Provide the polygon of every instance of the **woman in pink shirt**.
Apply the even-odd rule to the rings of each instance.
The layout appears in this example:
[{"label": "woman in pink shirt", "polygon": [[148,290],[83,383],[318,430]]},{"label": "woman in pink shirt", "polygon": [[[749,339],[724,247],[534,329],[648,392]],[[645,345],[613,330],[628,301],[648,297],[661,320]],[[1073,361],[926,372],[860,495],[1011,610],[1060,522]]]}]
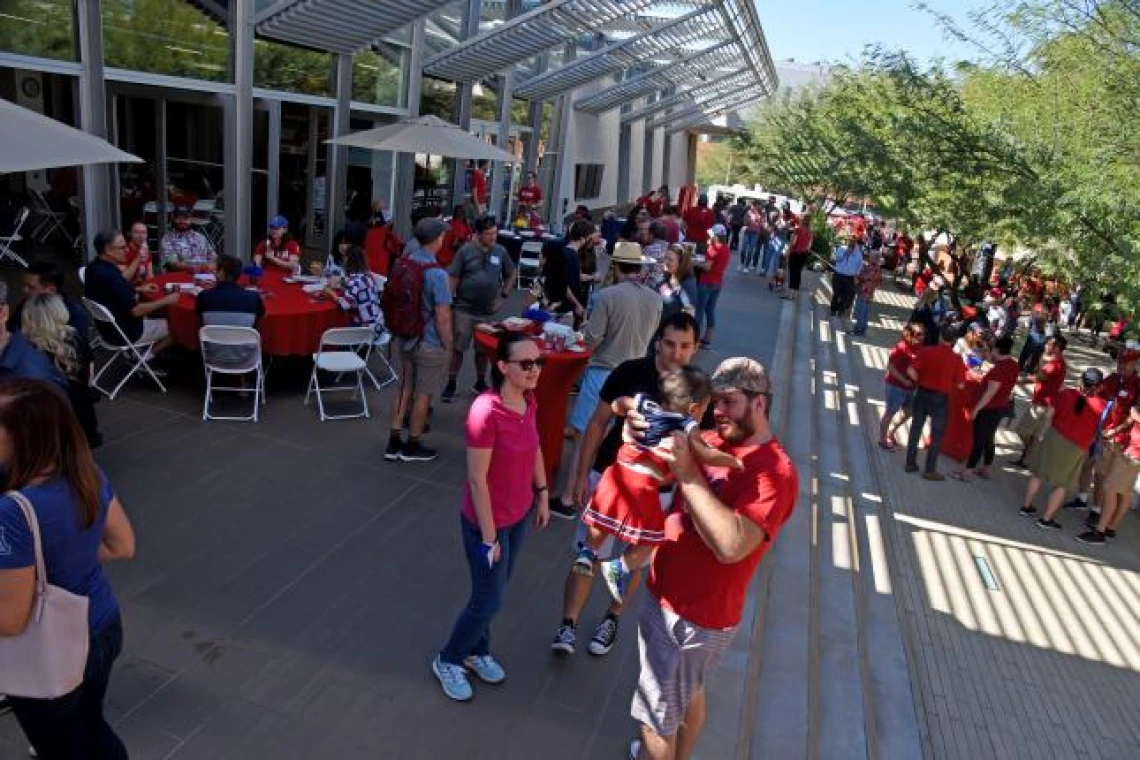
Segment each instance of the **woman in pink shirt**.
[{"label": "woman in pink shirt", "polygon": [[549,523],[548,487],[536,423],[536,405],[534,393],[544,361],[534,340],[519,333],[508,333],[499,340],[492,387],[473,402],[466,421],[468,475],[461,513],[461,531],[472,584],[470,599],[453,626],[449,640],[430,666],[448,698],[467,702],[474,694],[466,670],[471,670],[482,682],[496,684],[506,679],[505,671],[489,652],[490,624],[501,607],[506,588],[526,532],[528,514],[535,509],[535,525],[541,529]]}]

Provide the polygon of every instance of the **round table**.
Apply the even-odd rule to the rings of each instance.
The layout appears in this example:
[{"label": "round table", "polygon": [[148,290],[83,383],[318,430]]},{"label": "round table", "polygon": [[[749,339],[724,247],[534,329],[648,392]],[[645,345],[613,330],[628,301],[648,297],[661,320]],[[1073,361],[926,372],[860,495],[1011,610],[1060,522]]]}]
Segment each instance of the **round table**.
[{"label": "round table", "polygon": [[529,242],[537,242],[542,243],[559,239],[557,235],[547,233],[533,234],[520,234],[512,231],[502,230],[497,234],[497,243],[505,248],[516,265],[521,257],[522,244]]},{"label": "round table", "polygon": [[[258,325],[264,353],[277,356],[310,355],[317,350],[321,336],[327,329],[351,325],[351,316],[330,299],[316,299],[303,291],[301,284],[284,282],[286,274],[268,269],[259,282],[266,311]],[[194,350],[199,348],[198,333],[200,322],[195,307],[195,297],[184,292],[180,299],[166,311],[171,336],[178,345]],[[160,275],[153,280],[161,287],[155,298],[163,296],[165,283],[192,283],[192,275],[185,271]]]},{"label": "round table", "polygon": [[[548,481],[552,486],[561,459],[567,410],[572,387],[586,366],[592,354],[588,349],[581,352],[552,352],[547,350],[541,338],[537,336],[536,340],[546,361],[535,391],[537,405],[537,424]],[[477,329],[474,334],[477,346],[493,363],[498,343],[498,336]]]}]

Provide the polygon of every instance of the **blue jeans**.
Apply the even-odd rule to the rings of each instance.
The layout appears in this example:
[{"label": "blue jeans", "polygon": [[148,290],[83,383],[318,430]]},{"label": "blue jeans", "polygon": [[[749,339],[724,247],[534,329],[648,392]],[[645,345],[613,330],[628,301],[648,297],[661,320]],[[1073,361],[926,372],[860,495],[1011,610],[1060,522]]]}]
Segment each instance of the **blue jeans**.
[{"label": "blue jeans", "polygon": [[1046,340],[1045,334],[1036,332],[1029,332],[1019,357],[1019,366],[1022,372],[1029,373],[1035,372],[1038,364],[1044,352]]},{"label": "blue jeans", "polygon": [[472,590],[467,604],[456,620],[448,641],[440,653],[440,659],[446,663],[461,665],[466,657],[487,655],[490,651],[490,624],[501,608],[509,579],[526,534],[529,515],[512,526],[497,530],[497,537],[501,550],[501,559],[489,568],[482,544],[480,528],[461,515],[460,519],[463,543],[469,567]]},{"label": "blue jeans", "polygon": [[854,309],[854,316],[855,324],[853,330],[855,334],[861,335],[866,333],[869,317],[870,307],[872,299],[860,296],[856,298]]},{"label": "blue jeans", "polygon": [[128,752],[103,715],[105,697],[113,664],[121,652],[123,640],[121,618],[117,615],[91,636],[83,681],[79,687],[69,694],[55,699],[30,699],[10,697],[11,706],[19,724],[38,756],[45,759],[78,760],[89,758],[101,760],[127,760]]},{"label": "blue jeans", "polygon": [[740,266],[747,268],[752,268],[757,266],[757,262],[759,255],[758,247],[759,239],[759,233],[745,229],[742,233],[742,241],[740,247]]},{"label": "blue jeans", "polygon": [[716,329],[716,306],[722,286],[698,284],[699,302],[696,315],[699,331],[703,334],[705,327],[709,329]]},{"label": "blue jeans", "polygon": [[765,246],[762,266],[765,276],[772,277],[778,269],[785,244],[785,242],[777,236],[772,236]]}]

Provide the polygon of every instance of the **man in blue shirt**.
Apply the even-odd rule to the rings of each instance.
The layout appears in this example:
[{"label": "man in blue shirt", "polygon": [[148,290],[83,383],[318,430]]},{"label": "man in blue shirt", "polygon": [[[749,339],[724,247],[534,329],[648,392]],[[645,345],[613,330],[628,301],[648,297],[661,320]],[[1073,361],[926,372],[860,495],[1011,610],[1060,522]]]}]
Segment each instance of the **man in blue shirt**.
[{"label": "man in blue shirt", "polygon": [[[159,353],[171,343],[167,321],[161,318],[153,318],[148,316],[177,302],[181,295],[177,291],[153,302],[140,303],[135,289],[122,275],[118,266],[126,261],[126,240],[117,229],[96,233],[93,244],[97,257],[86,269],[84,288],[86,297],[106,307],[114,317],[119,328],[129,341],[136,343],[142,341],[153,342],[153,353]],[[122,339],[112,325],[99,323],[98,327],[103,340],[112,345],[122,345]]]},{"label": "man in blue shirt", "polygon": [[863,246],[859,240],[847,238],[842,245],[837,248],[834,255],[834,269],[832,279],[832,286],[833,294],[830,305],[830,316],[846,316],[854,301],[855,291],[855,278],[863,266]]},{"label": "man in blue shirt", "polygon": [[[403,255],[415,263],[435,265],[424,271],[422,306],[424,317],[422,337],[396,338],[393,342],[393,356],[399,357],[401,364],[401,388],[394,400],[390,438],[383,458],[388,461],[418,462],[434,460],[438,455],[436,451],[420,444],[420,439],[424,431],[433,397],[438,396],[445,388],[453,345],[452,298],[447,272],[438,266],[436,255],[442,246],[448,225],[438,218],[431,217],[419,220]],[[403,442],[403,422],[411,410],[407,442]]]},{"label": "man in blue shirt", "polygon": [[18,332],[9,332],[7,325],[9,319],[8,288],[6,283],[0,279],[0,378],[11,376],[32,379],[44,380],[53,383],[67,398],[68,386],[67,380],[53,362],[48,357],[33,346]]},{"label": "man in blue shirt", "polygon": [[203,325],[226,325],[248,327],[253,327],[266,311],[261,296],[255,291],[246,290],[238,284],[243,268],[242,261],[234,256],[223,255],[218,258],[217,282],[215,288],[203,290],[196,298],[196,310]]},{"label": "man in blue shirt", "polygon": [[[59,265],[51,261],[35,261],[30,264],[24,274],[23,290],[26,300],[41,294],[60,295],[67,309],[69,316],[69,324],[86,343],[91,338],[91,318],[82,304],[64,293],[64,274]],[[14,311],[8,321],[8,330],[17,331],[21,329],[23,304]]]}]

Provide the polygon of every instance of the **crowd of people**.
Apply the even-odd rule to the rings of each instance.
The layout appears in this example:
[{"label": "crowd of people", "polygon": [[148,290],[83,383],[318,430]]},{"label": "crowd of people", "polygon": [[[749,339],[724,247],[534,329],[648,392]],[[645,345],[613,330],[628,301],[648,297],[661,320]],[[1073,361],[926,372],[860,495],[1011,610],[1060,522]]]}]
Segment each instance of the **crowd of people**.
[{"label": "crowd of people", "polygon": [[[523,333],[503,333],[493,360],[475,350],[474,398],[466,416],[466,482],[459,510],[460,531],[471,578],[471,594],[430,666],[447,697],[465,701],[475,695],[469,673],[483,683],[500,684],[507,674],[491,649],[491,630],[530,525],[544,529],[552,516],[580,520],[551,651],[564,657],[576,651],[578,619],[598,574],[613,598],[587,649],[602,657],[615,645],[621,613],[644,580],[652,597],[637,625],[642,670],[631,710],[641,729],[630,755],[637,758],[689,758],[705,717],[704,684],[734,635],[753,573],[794,507],[798,490],[796,470],[772,433],[768,418],[774,390],[763,366],[748,357],[725,360],[710,375],[693,364],[697,352],[714,340],[717,301],[731,254],[729,225],[707,217],[707,199],[682,218],[662,188],[607,243],[603,227],[578,210],[563,239],[547,242],[527,303],[579,328],[591,353],[567,424],[576,437],[562,497],[553,499],[537,431],[536,389],[546,360],[535,339]],[[83,305],[64,294],[62,271],[39,262],[27,269],[21,308],[9,310],[6,288],[0,295],[0,463],[9,495],[0,498],[0,662],[7,648],[44,634],[33,612],[39,560],[53,584],[88,601],[85,645],[86,661],[63,688],[31,690],[0,672],[0,687],[36,752],[44,758],[127,757],[126,749],[105,720],[103,704],[113,664],[123,647],[122,620],[101,563],[134,555],[134,536],[125,512],[91,454],[101,441],[94,412],[91,370],[94,344],[146,341],[157,356],[172,343],[164,313],[180,294],[162,294],[153,279],[158,268],[212,276],[217,283],[196,296],[201,323],[256,326],[266,311],[260,294],[239,285],[239,278],[273,268],[294,276],[301,271],[301,253],[282,216],[272,217],[249,262],[214,251],[180,207],[156,257],[149,252],[145,225],[95,234],[92,260],[81,273],[84,296],[109,310],[115,323],[93,322]],[[332,275],[325,294],[361,324],[389,334],[400,383],[392,401],[387,461],[422,462],[439,456],[423,442],[434,400],[452,403],[475,329],[494,319],[521,273],[500,242],[495,217],[421,218],[405,245],[380,212],[371,225],[347,225],[330,256],[310,270]]]}]

